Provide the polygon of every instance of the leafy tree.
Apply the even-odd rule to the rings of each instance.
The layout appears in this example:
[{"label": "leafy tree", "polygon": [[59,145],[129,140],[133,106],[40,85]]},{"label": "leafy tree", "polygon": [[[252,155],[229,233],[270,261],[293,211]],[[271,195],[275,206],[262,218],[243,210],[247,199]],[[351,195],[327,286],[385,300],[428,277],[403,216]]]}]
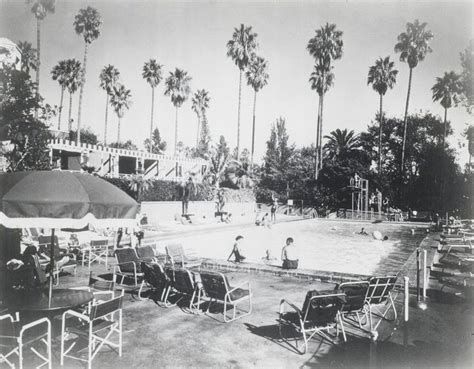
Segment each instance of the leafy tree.
[{"label": "leafy tree", "polygon": [[196,150],[195,156],[198,157],[208,160],[209,159],[210,151],[210,144],[211,140],[209,126],[208,124],[206,115],[204,113],[202,120],[202,125],[200,134],[200,138],[198,146]]},{"label": "leafy tree", "polygon": [[263,57],[256,56],[252,58],[248,69],[246,73],[247,81],[248,85],[252,86],[254,90],[253,122],[252,125],[252,143],[251,150],[250,167],[253,167],[254,151],[255,127],[255,120],[256,102],[257,92],[267,85],[269,77],[267,70],[268,70],[268,63]]},{"label": "leafy tree", "polygon": [[67,59],[65,62],[65,70],[67,78],[66,79],[66,86],[68,90],[69,94],[69,102],[68,123],[68,131],[72,131],[72,97],[79,87],[81,83],[81,64],[78,60],[74,59]]},{"label": "leafy tree", "polygon": [[443,147],[445,144],[446,139],[447,119],[447,110],[452,107],[457,105],[459,103],[461,90],[460,76],[453,71],[449,72],[445,72],[444,77],[437,77],[435,85],[433,85],[432,89],[433,97],[433,101],[439,101],[444,109],[444,125],[445,129],[443,137]]},{"label": "leafy tree", "polygon": [[220,183],[223,177],[227,164],[230,159],[230,150],[228,146],[224,136],[221,135],[218,143],[212,148],[210,160],[210,166],[209,171],[206,178],[210,183],[210,184],[219,188],[220,187]]},{"label": "leafy tree", "polygon": [[117,142],[120,142],[121,119],[124,115],[126,110],[130,108],[132,103],[131,99],[132,95],[131,96],[131,91],[121,84],[117,84],[113,89],[113,94],[111,98],[110,102],[116,114],[118,119]]},{"label": "leafy tree", "polygon": [[85,9],[80,9],[78,14],[75,16],[74,25],[75,31],[78,35],[82,35],[85,42],[83,66],[81,75],[80,90],[78,108],[77,130],[79,133],[77,136],[77,143],[80,143],[81,121],[81,115],[83,94],[86,77],[86,70],[88,46],[90,44],[99,37],[100,33],[99,29],[102,23],[100,13],[94,8],[89,6]]},{"label": "leafy tree", "polygon": [[127,142],[114,142],[109,144],[108,146],[112,148],[130,150],[138,150],[138,147],[130,140],[125,141]]},{"label": "leafy tree", "polygon": [[335,24],[327,23],[316,31],[316,35],[308,41],[307,49],[310,54],[315,60],[314,70],[310,77],[311,88],[317,91],[319,96],[318,119],[317,123],[316,150],[320,152],[316,154],[315,177],[316,179],[318,171],[322,168],[323,156],[322,133],[323,109],[324,95],[332,85],[334,80],[334,76],[332,63],[342,57],[343,51],[343,42],[342,38],[343,32],[338,30]]},{"label": "leafy tree", "polygon": [[144,176],[140,174],[141,175],[133,175],[130,180],[129,186],[132,191],[136,194],[136,197],[137,201],[141,203],[143,200],[143,196],[144,192],[148,191],[153,182],[152,178],[147,179],[146,180]]},{"label": "leafy tree", "polygon": [[152,135],[152,140],[150,144],[150,139],[147,138],[144,143],[146,150],[151,153],[158,154],[163,154],[166,149],[167,145],[166,141],[162,140],[160,133],[158,128],[155,128]]},{"label": "leafy tree", "polygon": [[342,160],[348,157],[355,155],[355,152],[360,149],[360,144],[358,136],[353,130],[349,131],[346,129],[342,130],[338,129],[331,132],[330,135],[325,136],[327,142],[324,147],[326,156],[329,160]]},{"label": "leafy tree", "polygon": [[29,74],[30,68],[36,71],[38,67],[38,62],[36,53],[36,49],[33,48],[31,43],[24,41],[26,42],[19,42],[17,45],[21,55],[21,67],[20,65],[21,71]]},{"label": "leafy tree", "polygon": [[406,32],[402,32],[398,37],[398,41],[394,47],[395,52],[400,53],[400,61],[408,63],[409,69],[409,76],[408,89],[405,109],[404,122],[404,128],[401,165],[402,169],[402,176],[404,172],[406,139],[407,135],[407,124],[408,110],[411,87],[413,70],[421,60],[422,62],[428,53],[433,52],[429,44],[429,43],[434,36],[432,32],[426,29],[427,23],[420,23],[417,18],[413,23],[407,23],[406,28]]},{"label": "leafy tree", "polygon": [[474,39],[471,39],[469,45],[460,56],[462,71],[461,75],[462,89],[463,101],[464,105],[469,113],[473,112],[474,106],[474,100],[473,87],[474,83],[472,75],[474,67],[474,61],[473,57],[474,53]]},{"label": "leafy tree", "polygon": [[106,107],[105,112],[104,135],[104,145],[108,144],[107,143],[107,133],[108,113],[109,99],[118,83],[120,78],[120,73],[118,69],[112,65],[108,64],[110,65],[104,66],[99,76],[100,82],[100,86],[106,93]]},{"label": "leafy tree", "polygon": [[150,86],[152,90],[151,115],[150,129],[150,133],[149,140],[153,140],[154,131],[153,130],[154,103],[154,98],[155,88],[158,86],[162,79],[162,70],[163,66],[157,63],[156,59],[151,59],[143,65],[143,69],[142,76],[147,82]]},{"label": "leafy tree", "polygon": [[[51,108],[47,105],[43,105],[41,96],[37,94],[36,85],[31,79],[28,73],[9,68],[2,68],[0,72],[1,89],[0,98],[0,132],[3,140],[9,140],[12,148],[4,154],[9,164],[8,170],[13,171],[38,170],[50,169],[50,162],[48,142],[51,137],[50,133],[45,123],[51,116]],[[35,118],[35,112],[39,112],[38,119]]]},{"label": "leafy tree", "polygon": [[[81,129],[81,138],[82,136],[81,142],[84,143],[93,145],[97,145],[98,143],[98,138],[96,134],[89,128],[85,128]],[[69,140],[71,141],[75,141],[77,137],[77,132],[75,131],[70,131],[69,134]]]},{"label": "leafy tree", "polygon": [[[37,45],[36,49],[37,53],[36,62],[36,69],[34,69],[36,72],[36,84],[37,92],[39,95],[40,75],[40,61],[41,63],[40,55],[41,45],[40,41],[41,39],[40,35],[41,27],[41,23],[44,19],[48,13],[54,13],[55,9],[55,0],[27,0],[28,4],[32,4],[31,12],[35,15],[37,22]],[[37,113],[36,116],[37,119]]]},{"label": "leafy tree", "polygon": [[200,139],[200,129],[201,119],[206,119],[205,116],[206,111],[209,107],[210,98],[208,95],[208,91],[201,89],[196,92],[192,98],[192,110],[196,113],[198,120],[197,130],[196,143],[196,148],[198,148]]},{"label": "leafy tree", "polygon": [[251,26],[247,27],[242,23],[239,28],[234,28],[232,39],[227,42],[227,56],[231,58],[239,69],[239,89],[238,106],[237,129],[237,158],[238,160],[240,149],[240,114],[241,98],[242,76],[243,73],[246,69],[255,52],[258,47],[257,38],[257,33],[253,32]]},{"label": "leafy tree", "polygon": [[51,72],[52,78],[53,80],[58,81],[59,86],[60,84],[61,92],[59,109],[58,120],[58,130],[62,129],[61,128],[61,115],[63,106],[63,102],[64,92],[67,86],[68,80],[68,72],[67,68],[66,59],[58,62],[53,68]]},{"label": "leafy tree", "polygon": [[380,101],[379,118],[379,147],[378,170],[379,176],[382,172],[382,129],[384,113],[383,112],[383,97],[387,91],[388,88],[392,89],[396,82],[396,77],[398,73],[398,70],[394,69],[394,62],[390,61],[389,55],[385,59],[381,58],[377,59],[374,65],[369,68],[368,79],[367,84],[372,84],[373,89],[379,94]]},{"label": "leafy tree", "polygon": [[170,97],[172,102],[175,107],[176,111],[175,120],[175,131],[174,154],[176,155],[177,151],[178,137],[178,110],[187,99],[191,91],[190,90],[189,84],[192,78],[188,75],[186,71],[176,68],[174,72],[170,72],[170,74],[165,82],[166,86],[165,95]]}]

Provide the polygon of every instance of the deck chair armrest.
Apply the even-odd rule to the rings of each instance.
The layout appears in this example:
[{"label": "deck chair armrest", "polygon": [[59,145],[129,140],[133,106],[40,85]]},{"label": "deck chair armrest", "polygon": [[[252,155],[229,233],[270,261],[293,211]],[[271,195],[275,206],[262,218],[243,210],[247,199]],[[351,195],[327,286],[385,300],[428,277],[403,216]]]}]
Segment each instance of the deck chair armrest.
[{"label": "deck chair armrest", "polygon": [[115,262],[114,267],[122,265],[130,264],[134,264],[133,265],[136,273],[136,262],[134,261],[124,261],[126,262],[116,263]]},{"label": "deck chair armrest", "polygon": [[235,291],[236,290],[241,288],[246,285],[247,285],[247,291],[248,289],[250,293],[251,288],[250,287],[250,283],[249,281],[245,281],[243,282],[229,290],[227,292],[228,295]]},{"label": "deck chair armrest", "polygon": [[20,332],[20,336],[21,338],[24,333],[24,332],[32,328],[42,324],[46,323],[49,333],[51,330],[51,323],[49,319],[45,317],[39,319],[24,325],[21,330]]},{"label": "deck chair armrest", "polygon": [[294,310],[301,316],[302,314],[301,310],[295,305],[291,302],[285,299],[282,299],[280,302],[280,308],[279,313],[281,316],[284,312],[284,307],[286,303],[289,306]]},{"label": "deck chair armrest", "polygon": [[15,317],[14,319],[13,315],[9,314],[3,314],[5,315],[0,315],[0,320],[7,319],[9,318],[12,323],[15,322]]},{"label": "deck chair armrest", "polygon": [[[107,295],[109,295],[110,299],[114,298],[114,291],[94,291],[93,294],[94,298],[94,302],[96,302],[97,301],[96,296]],[[100,301],[102,301],[101,299]]]},{"label": "deck chair armrest", "polygon": [[65,320],[68,315],[73,316],[81,320],[88,322],[90,321],[89,317],[86,315],[73,310],[68,310],[62,314],[62,319]]}]

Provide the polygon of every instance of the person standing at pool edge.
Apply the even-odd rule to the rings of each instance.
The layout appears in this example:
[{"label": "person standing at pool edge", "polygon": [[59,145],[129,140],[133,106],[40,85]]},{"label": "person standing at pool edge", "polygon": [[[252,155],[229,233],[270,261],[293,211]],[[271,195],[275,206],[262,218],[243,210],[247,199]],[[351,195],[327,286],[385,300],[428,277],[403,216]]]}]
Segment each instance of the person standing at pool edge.
[{"label": "person standing at pool edge", "polygon": [[294,242],[293,238],[289,237],[286,241],[286,245],[283,247],[282,252],[281,259],[283,263],[282,266],[283,269],[297,269],[298,267],[299,257],[297,248],[294,244],[293,241]]},{"label": "person standing at pool edge", "polygon": [[232,256],[233,254],[236,262],[238,263],[243,262],[246,258],[247,257],[243,256],[241,247],[240,247],[243,237],[244,236],[238,235],[235,239],[235,243],[234,243],[232,251],[227,260],[228,262]]}]

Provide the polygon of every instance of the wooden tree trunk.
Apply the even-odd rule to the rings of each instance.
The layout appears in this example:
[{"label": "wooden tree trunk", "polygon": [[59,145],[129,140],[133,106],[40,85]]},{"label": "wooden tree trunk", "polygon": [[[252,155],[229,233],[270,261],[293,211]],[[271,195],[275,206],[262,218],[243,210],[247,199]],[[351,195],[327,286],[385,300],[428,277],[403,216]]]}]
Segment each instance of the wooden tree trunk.
[{"label": "wooden tree trunk", "polygon": [[254,155],[254,148],[255,134],[255,130],[256,110],[256,102],[257,92],[255,89],[254,93],[254,97],[253,114],[252,133],[251,155],[250,169],[251,171],[253,167]]},{"label": "wooden tree trunk", "polygon": [[152,98],[151,109],[151,113],[150,132],[150,137],[149,135],[150,143],[149,151],[151,154],[152,150],[152,145],[153,131],[153,127],[154,109],[154,97],[155,89],[156,88],[152,87]]},{"label": "wooden tree trunk", "polygon": [[316,132],[315,153],[315,179],[319,178],[318,177],[319,167],[319,145],[320,139],[319,141],[320,129],[319,131],[320,124],[321,104],[321,95],[318,94],[318,104],[317,123]]},{"label": "wooden tree trunk", "polygon": [[236,159],[237,161],[239,160],[240,152],[240,119],[241,99],[241,95],[242,75],[242,70],[239,70],[239,86],[238,105],[238,112],[237,131],[237,155]]},{"label": "wooden tree trunk", "polygon": [[[37,59],[36,80],[36,96],[37,100],[39,100],[39,96],[40,76],[40,35],[41,21],[38,17],[37,20]],[[38,119],[38,109],[36,106],[35,111],[35,119]]]},{"label": "wooden tree trunk", "polygon": [[106,91],[106,104],[105,115],[104,132],[104,145],[108,144],[107,143],[107,138],[108,114],[109,95]]},{"label": "wooden tree trunk", "polygon": [[405,152],[406,143],[407,127],[407,118],[409,103],[410,93],[411,89],[412,75],[413,68],[410,68],[409,77],[408,89],[406,103],[404,119],[404,128],[403,139],[402,150],[401,171],[402,175],[404,174],[404,170]]},{"label": "wooden tree trunk", "polygon": [[383,96],[384,95],[380,94],[380,99],[379,118],[379,149],[378,168],[378,172],[380,176],[382,173],[382,142],[383,114],[382,106],[383,102]]},{"label": "wooden tree trunk", "polygon": [[178,133],[178,108],[176,105],[175,110],[176,108],[175,119],[175,131],[174,148],[174,154],[175,156],[177,155],[177,151]]},{"label": "wooden tree trunk", "polygon": [[86,66],[87,58],[88,44],[89,43],[85,42],[84,56],[83,65],[81,76],[81,82],[79,98],[78,109],[77,133],[76,143],[80,145],[81,117],[82,103],[84,87],[85,86]]},{"label": "wooden tree trunk", "polygon": [[120,143],[120,135],[121,123],[121,119],[122,118],[118,117],[118,124],[117,139],[117,143]]},{"label": "wooden tree trunk", "polygon": [[65,87],[61,87],[61,93],[60,102],[58,118],[58,131],[60,130],[61,126],[61,116],[63,105],[63,100]]},{"label": "wooden tree trunk", "polygon": [[68,131],[69,133],[72,129],[72,98],[72,94],[70,91],[69,96],[69,105],[68,122]]},{"label": "wooden tree trunk", "polygon": [[197,134],[196,141],[196,149],[198,148],[199,144],[200,128],[200,117],[198,114]]},{"label": "wooden tree trunk", "polygon": [[319,158],[319,170],[323,169],[322,168],[323,162],[323,153],[322,136],[323,116],[323,108],[324,98],[324,94],[322,94],[321,97],[321,103],[320,116],[319,135],[319,141],[320,139],[319,148],[320,153]]},{"label": "wooden tree trunk", "polygon": [[444,126],[443,143],[443,149],[447,148],[446,147],[447,128],[447,108],[445,108],[444,121]]}]

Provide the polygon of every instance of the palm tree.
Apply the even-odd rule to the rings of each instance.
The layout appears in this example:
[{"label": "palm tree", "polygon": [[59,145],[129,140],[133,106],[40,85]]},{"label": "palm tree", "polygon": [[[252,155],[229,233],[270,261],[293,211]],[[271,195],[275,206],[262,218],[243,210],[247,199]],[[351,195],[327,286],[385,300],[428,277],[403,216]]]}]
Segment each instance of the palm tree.
[{"label": "palm tree", "polygon": [[241,96],[242,74],[247,67],[255,52],[258,46],[256,39],[257,37],[257,33],[252,32],[252,26],[246,27],[242,23],[239,28],[234,28],[232,39],[227,42],[227,56],[230,56],[239,69],[239,86],[238,109],[237,134],[237,161],[239,157],[240,147],[240,116]]},{"label": "palm tree", "polygon": [[175,156],[177,152],[178,136],[178,109],[187,99],[190,93],[190,89],[189,84],[192,78],[188,76],[187,72],[182,69],[176,68],[174,72],[170,72],[170,74],[164,83],[166,84],[165,95],[171,97],[171,100],[176,109],[175,122],[175,130],[174,151]]},{"label": "palm tree", "polygon": [[433,33],[430,31],[425,29],[427,24],[426,22],[420,23],[417,18],[413,23],[407,23],[406,27],[407,31],[402,33],[398,36],[398,40],[394,49],[396,53],[400,52],[400,61],[407,62],[410,70],[409,75],[408,89],[405,109],[404,122],[404,129],[402,149],[401,170],[404,174],[405,147],[406,143],[407,121],[409,101],[411,88],[413,69],[417,66],[419,62],[424,60],[425,56],[433,50],[429,47],[429,42],[433,37]]},{"label": "palm tree", "polygon": [[205,119],[205,113],[209,106],[210,98],[207,90],[201,89],[196,92],[192,98],[192,110],[196,113],[198,120],[197,130],[196,145],[196,149],[198,148],[200,135],[200,126],[201,118]]},{"label": "palm tree", "polygon": [[68,89],[69,97],[69,102],[68,125],[68,132],[72,131],[72,95],[76,92],[79,87],[81,83],[81,75],[82,71],[81,64],[78,60],[74,59],[65,60],[65,72],[67,77],[66,80],[66,88]]},{"label": "palm tree", "polygon": [[396,77],[399,71],[394,69],[394,62],[390,61],[389,55],[385,59],[381,58],[377,59],[374,65],[369,68],[367,84],[372,84],[373,89],[378,93],[380,98],[379,121],[379,151],[378,170],[379,176],[382,172],[382,137],[383,115],[383,98],[388,88],[392,89],[396,82]]},{"label": "palm tree", "polygon": [[117,142],[120,142],[120,131],[121,119],[124,115],[126,110],[128,110],[132,104],[131,99],[132,95],[130,90],[125,88],[125,86],[121,84],[117,84],[113,89],[113,93],[111,96],[110,102],[114,109],[117,115],[118,119],[118,125]]},{"label": "palm tree", "polygon": [[58,130],[62,129],[61,128],[61,118],[63,103],[64,92],[66,88],[68,78],[66,66],[66,60],[58,61],[58,64],[54,66],[51,72],[52,78],[53,80],[58,81],[61,89],[61,93],[59,109],[58,120]]},{"label": "palm tree", "polygon": [[[142,76],[149,84],[152,89],[151,115],[150,130],[150,134],[149,138],[151,143],[153,133],[153,127],[154,105],[154,95],[155,87],[158,86],[162,79],[162,65],[157,63],[156,59],[151,59],[143,65],[143,69]],[[150,148],[151,151],[151,145]]]},{"label": "palm tree", "polygon": [[254,150],[255,126],[256,106],[256,102],[257,92],[267,85],[269,77],[268,72],[268,62],[262,57],[257,56],[251,60],[248,70],[246,72],[247,82],[254,90],[253,120],[252,127],[252,137],[251,152],[250,169],[251,171],[253,166]]},{"label": "palm tree", "polygon": [[341,159],[347,157],[354,151],[360,149],[360,143],[358,135],[355,134],[353,130],[349,131],[345,129],[341,131],[339,128],[334,131],[330,132],[330,135],[323,136],[328,140],[324,147],[327,154],[328,159],[332,160],[335,159]]},{"label": "palm tree", "polygon": [[98,38],[100,34],[99,28],[102,22],[99,12],[94,8],[89,6],[85,9],[80,9],[78,14],[75,16],[74,27],[77,34],[83,36],[85,43],[83,65],[80,88],[78,110],[77,133],[76,143],[80,143],[81,117],[82,101],[85,82],[86,70],[87,57],[88,45]]},{"label": "palm tree", "polygon": [[31,43],[24,41],[26,42],[19,42],[17,45],[21,55],[21,65],[20,67],[21,71],[29,74],[30,68],[36,71],[38,66],[38,63],[36,53],[36,49],[33,48]]},{"label": "palm tree", "polygon": [[334,78],[332,62],[341,58],[343,51],[343,42],[342,38],[343,32],[336,29],[336,25],[327,23],[316,31],[315,36],[309,40],[307,47],[308,52],[315,58],[315,67],[310,79],[311,87],[317,91],[319,96],[318,118],[315,150],[319,150],[319,155],[316,153],[316,160],[315,177],[317,177],[318,170],[322,168],[323,155],[322,138],[323,104],[325,94],[329,88],[333,83]]},{"label": "palm tree", "polygon": [[[41,23],[48,13],[54,13],[55,9],[55,0],[28,0],[28,3],[32,3],[33,5],[31,9],[32,13],[35,15],[37,22],[37,49],[36,47],[37,55],[36,81],[37,89],[37,95],[39,95],[40,73],[40,35]],[[37,117],[37,110],[35,114]]]},{"label": "palm tree", "polygon": [[107,143],[107,130],[108,114],[109,96],[113,93],[113,89],[119,81],[120,76],[120,72],[114,66],[109,64],[110,65],[104,66],[99,76],[100,82],[100,87],[105,90],[106,94],[106,107],[105,112],[104,135],[104,145],[108,144]]},{"label": "palm tree", "polygon": [[445,72],[444,77],[437,77],[435,85],[431,88],[433,94],[432,97],[434,102],[439,101],[441,105],[445,110],[444,121],[443,148],[445,144],[447,133],[447,110],[452,107],[457,105],[461,99],[460,95],[462,90],[461,76],[457,74],[453,71],[449,72]]}]

